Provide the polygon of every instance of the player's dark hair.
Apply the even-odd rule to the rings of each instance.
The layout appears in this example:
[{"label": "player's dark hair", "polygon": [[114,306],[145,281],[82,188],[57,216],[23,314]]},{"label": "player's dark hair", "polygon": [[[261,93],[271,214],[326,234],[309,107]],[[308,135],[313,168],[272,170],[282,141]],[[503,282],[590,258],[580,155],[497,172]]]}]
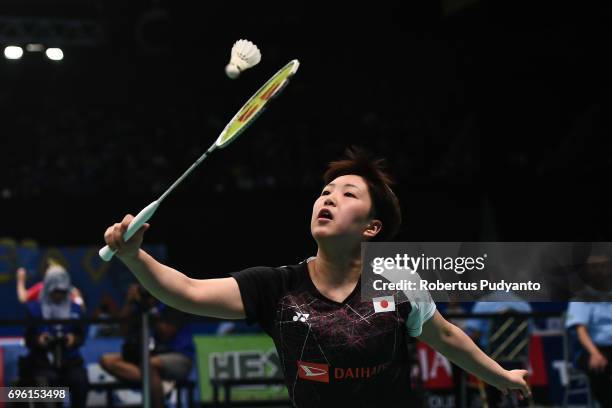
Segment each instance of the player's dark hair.
[{"label": "player's dark hair", "polygon": [[352,147],[347,149],[345,153],[346,157],[337,161],[330,162],[323,178],[325,186],[338,177],[346,175],[356,175],[362,177],[366,183],[373,203],[370,216],[379,219],[382,223],[382,229],[371,241],[387,241],[393,238],[397,233],[401,224],[401,213],[399,201],[390,186],[394,184],[393,180],[386,168],[385,159],[374,159],[361,148]]}]

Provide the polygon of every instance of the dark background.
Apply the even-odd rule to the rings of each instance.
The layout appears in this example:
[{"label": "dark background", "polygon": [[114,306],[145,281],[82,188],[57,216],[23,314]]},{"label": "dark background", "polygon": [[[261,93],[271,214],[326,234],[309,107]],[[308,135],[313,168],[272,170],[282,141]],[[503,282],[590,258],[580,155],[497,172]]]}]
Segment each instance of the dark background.
[{"label": "dark background", "polygon": [[[157,210],[146,242],[167,244],[171,264],[193,276],[215,276],[248,266],[292,264],[314,253],[316,247],[309,233],[310,209],[322,186],[321,176],[328,161],[338,158],[346,147],[357,144],[386,159],[397,180],[396,190],[403,207],[404,224],[397,241],[458,241],[481,240],[520,241],[575,241],[612,240],[609,182],[612,163],[609,147],[611,112],[609,98],[610,13],[593,5],[519,1],[429,1],[291,5],[133,1],[6,1],[0,5],[0,41],[4,45],[35,42],[62,47],[66,58],[60,62],[47,61],[41,53],[26,53],[20,61],[0,60],[0,236],[35,239],[42,245],[103,245],[103,230],[128,212],[134,214],[161,194],[212,142],[241,105],[273,73],[294,57],[302,66],[288,88],[235,144],[214,154]],[[242,37],[254,41],[263,52],[262,62],[233,82],[223,72],[233,42]],[[61,18],[84,27],[48,23]]]}]

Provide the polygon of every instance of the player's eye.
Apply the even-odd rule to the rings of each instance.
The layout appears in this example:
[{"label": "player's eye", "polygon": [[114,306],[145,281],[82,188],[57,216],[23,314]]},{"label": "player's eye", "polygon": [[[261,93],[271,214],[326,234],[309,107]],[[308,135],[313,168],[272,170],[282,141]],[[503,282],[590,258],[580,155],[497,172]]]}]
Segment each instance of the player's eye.
[{"label": "player's eye", "polygon": [[331,193],[327,190],[325,190],[321,193],[322,197],[324,195],[328,195]]},{"label": "player's eye", "polygon": [[356,197],[353,193],[349,192],[345,192],[344,195],[348,197],[351,197],[356,198]]}]

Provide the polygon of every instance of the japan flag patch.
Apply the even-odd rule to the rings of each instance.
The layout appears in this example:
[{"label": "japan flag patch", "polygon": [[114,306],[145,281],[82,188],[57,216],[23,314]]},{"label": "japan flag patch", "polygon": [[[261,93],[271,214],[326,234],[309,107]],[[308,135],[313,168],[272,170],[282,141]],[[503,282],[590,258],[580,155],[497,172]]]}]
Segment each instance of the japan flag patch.
[{"label": "japan flag patch", "polygon": [[384,296],[382,297],[372,298],[375,313],[379,313],[386,312],[395,311],[395,302],[393,296]]}]

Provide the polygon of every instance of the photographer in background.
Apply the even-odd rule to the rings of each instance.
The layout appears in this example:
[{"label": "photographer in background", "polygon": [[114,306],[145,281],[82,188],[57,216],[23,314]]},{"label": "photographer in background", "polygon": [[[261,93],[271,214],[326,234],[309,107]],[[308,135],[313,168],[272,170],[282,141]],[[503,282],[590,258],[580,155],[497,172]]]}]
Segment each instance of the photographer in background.
[{"label": "photographer in background", "polygon": [[20,378],[23,385],[41,386],[68,386],[71,400],[71,406],[84,408],[87,394],[87,376],[79,349],[84,341],[84,328],[79,320],[68,324],[43,324],[37,323],[31,320],[74,319],[79,319],[83,316],[82,307],[70,299],[69,292],[72,287],[68,273],[64,270],[58,270],[45,276],[43,290],[39,300],[26,303],[27,317],[30,322],[24,335],[29,354],[20,360]]},{"label": "photographer in background", "polygon": [[122,348],[121,353],[108,353],[103,355],[100,360],[100,364],[104,369],[117,378],[127,382],[138,383],[142,382],[141,369],[142,342],[140,317],[144,311],[151,313],[152,335],[148,340],[150,355],[151,402],[154,407],[162,407],[164,399],[162,380],[179,380],[186,379],[190,373],[195,352],[193,346],[191,329],[186,315],[159,302],[140,285],[134,284],[128,290],[125,303],[119,316],[129,321],[122,324],[122,332],[125,338]]}]

